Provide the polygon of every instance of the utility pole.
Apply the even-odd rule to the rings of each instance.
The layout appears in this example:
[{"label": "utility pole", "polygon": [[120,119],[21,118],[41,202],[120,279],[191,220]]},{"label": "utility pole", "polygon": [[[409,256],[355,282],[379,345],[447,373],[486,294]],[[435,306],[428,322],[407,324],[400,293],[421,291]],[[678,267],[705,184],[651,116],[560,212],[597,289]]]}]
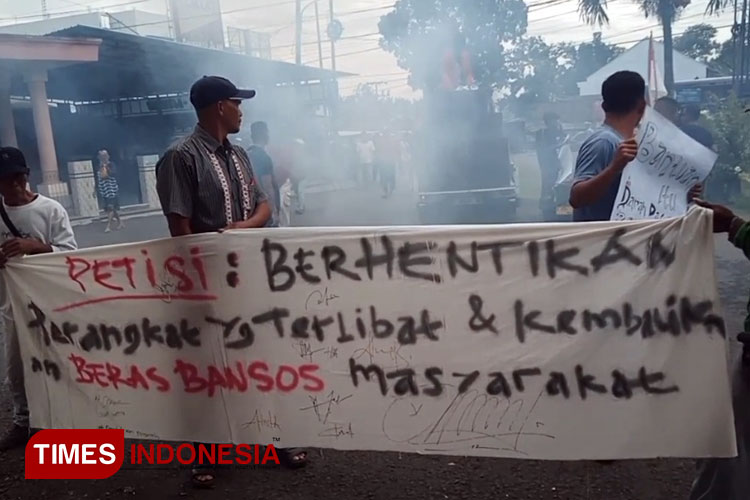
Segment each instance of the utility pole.
[{"label": "utility pole", "polygon": [[295,5],[295,54],[296,64],[301,66],[302,62],[302,28],[303,24],[302,15],[302,6],[301,4],[302,0],[296,0]]},{"label": "utility pole", "polygon": [[[332,70],[335,74],[336,70],[336,57],[335,44],[335,40],[331,39],[331,56]],[[330,19],[330,23],[333,23],[335,19],[334,10],[334,0],[329,0]]]},{"label": "utility pole", "polygon": [[42,17],[46,19],[49,18],[49,14],[47,8],[47,1],[45,0],[41,0],[41,3]]},{"label": "utility pole", "polygon": [[172,9],[170,4],[170,0],[165,0],[166,11],[167,21],[168,32],[171,39],[175,39],[174,32],[172,14]]},{"label": "utility pole", "polygon": [[319,66],[322,70],[324,68],[322,43],[319,10],[318,0],[315,0],[315,5],[314,3],[315,9],[316,24],[317,34],[317,41],[319,57]]}]

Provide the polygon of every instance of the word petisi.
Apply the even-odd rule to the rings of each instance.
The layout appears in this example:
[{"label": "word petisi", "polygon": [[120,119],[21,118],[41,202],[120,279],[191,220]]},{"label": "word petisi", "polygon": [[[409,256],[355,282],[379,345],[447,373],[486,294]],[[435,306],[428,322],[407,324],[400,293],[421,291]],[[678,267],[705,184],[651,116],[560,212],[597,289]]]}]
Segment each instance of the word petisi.
[{"label": "word petisi", "polygon": [[133,291],[158,290],[165,287],[164,282],[169,282],[174,293],[185,293],[208,290],[208,282],[204,257],[199,247],[190,247],[188,257],[181,255],[171,255],[161,262],[155,262],[146,249],[142,249],[139,255],[128,255],[114,258],[100,259],[88,259],[84,257],[66,257],[69,277],[84,293],[96,288],[120,292]]}]

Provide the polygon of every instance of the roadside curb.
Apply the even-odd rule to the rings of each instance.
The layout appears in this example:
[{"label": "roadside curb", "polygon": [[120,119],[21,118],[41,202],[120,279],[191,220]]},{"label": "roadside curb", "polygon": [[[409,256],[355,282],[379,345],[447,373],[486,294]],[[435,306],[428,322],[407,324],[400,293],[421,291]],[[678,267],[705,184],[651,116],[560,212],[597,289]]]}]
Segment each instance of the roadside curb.
[{"label": "roadside curb", "polygon": [[[320,194],[356,188],[356,183],[352,181],[344,181],[334,182],[320,181],[311,186],[304,189],[304,194]],[[161,214],[161,209],[144,208],[137,210],[124,212],[120,212],[122,220],[151,216]],[[99,222],[104,223],[107,219],[107,215],[103,214],[95,217],[75,217],[71,218],[71,225],[75,227],[88,225]]]},{"label": "roadside curb", "polygon": [[[121,219],[126,220],[157,215],[161,214],[161,209],[145,209],[131,212],[120,213]],[[83,217],[71,218],[71,226],[76,227],[90,225],[98,222],[103,223],[107,220],[107,215],[101,215],[97,217]]]}]

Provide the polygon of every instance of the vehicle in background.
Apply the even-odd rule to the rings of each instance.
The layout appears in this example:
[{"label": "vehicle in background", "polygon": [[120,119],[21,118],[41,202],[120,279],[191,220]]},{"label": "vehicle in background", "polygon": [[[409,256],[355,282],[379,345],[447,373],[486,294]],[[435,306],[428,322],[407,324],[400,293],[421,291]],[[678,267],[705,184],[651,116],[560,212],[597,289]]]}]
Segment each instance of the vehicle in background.
[{"label": "vehicle in background", "polygon": [[490,93],[485,90],[436,91],[425,98],[427,114],[423,130],[417,132],[421,143],[420,156],[415,165],[418,195],[418,213],[422,224],[488,224],[514,221],[518,204],[518,188],[515,167],[511,161],[508,143],[502,132],[502,115],[494,111]]}]

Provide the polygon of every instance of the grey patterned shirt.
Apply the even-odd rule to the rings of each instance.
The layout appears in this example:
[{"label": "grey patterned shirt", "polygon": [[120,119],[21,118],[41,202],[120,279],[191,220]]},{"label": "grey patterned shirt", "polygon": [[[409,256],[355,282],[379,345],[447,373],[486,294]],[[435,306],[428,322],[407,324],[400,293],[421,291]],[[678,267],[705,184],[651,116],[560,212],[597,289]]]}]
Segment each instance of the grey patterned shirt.
[{"label": "grey patterned shirt", "polygon": [[234,168],[228,168],[232,149],[244,170],[250,193],[250,212],[249,217],[253,215],[258,205],[267,200],[254,175],[249,158],[243,148],[231,144],[227,140],[223,145],[198,124],[191,135],[177,142],[168,149],[156,166],[157,188],[164,215],[175,214],[190,219],[193,232],[200,233],[217,231],[227,226],[227,222],[224,207],[224,193],[218,176],[215,171],[209,156],[209,152],[214,153],[223,169],[231,190],[233,220],[237,222],[243,220],[243,208],[241,183]]}]

